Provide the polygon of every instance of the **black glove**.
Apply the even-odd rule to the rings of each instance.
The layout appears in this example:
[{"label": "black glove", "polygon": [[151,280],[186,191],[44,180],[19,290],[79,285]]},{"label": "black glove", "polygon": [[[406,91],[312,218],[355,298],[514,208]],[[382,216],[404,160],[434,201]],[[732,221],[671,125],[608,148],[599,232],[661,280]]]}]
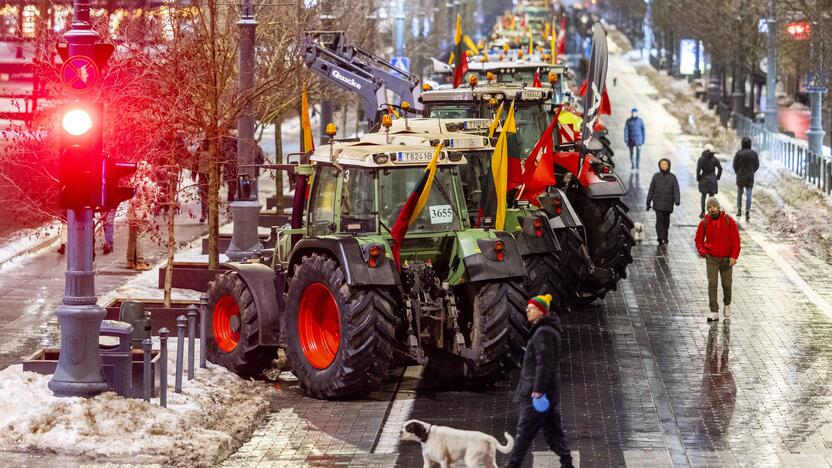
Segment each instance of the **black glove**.
[{"label": "black glove", "polygon": [[651,208],[652,207],[648,204],[646,207],[646,209],[648,212]]}]

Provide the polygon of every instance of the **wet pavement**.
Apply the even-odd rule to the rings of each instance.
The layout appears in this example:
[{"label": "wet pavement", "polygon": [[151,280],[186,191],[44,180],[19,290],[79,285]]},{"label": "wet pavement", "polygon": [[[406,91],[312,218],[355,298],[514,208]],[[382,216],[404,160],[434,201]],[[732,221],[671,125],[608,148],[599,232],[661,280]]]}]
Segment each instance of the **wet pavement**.
[{"label": "wet pavement", "polygon": [[[617,171],[630,189],[626,198],[633,220],[645,223],[645,243],[635,247],[628,277],[605,301],[565,316],[561,362],[563,423],[571,447],[582,466],[832,466],[832,387],[829,361],[832,356],[832,313],[828,280],[831,268],[813,258],[794,244],[772,236],[763,221],[740,222],[743,250],[734,272],[732,320],[708,324],[704,317],[708,311],[704,260],[699,258],[692,243],[700,211],[694,171],[704,140],[682,135],[676,122],[654,98],[655,92],[621,55],[610,60],[610,76],[619,76],[618,87],[609,88],[615,116],[606,118],[616,152]],[[229,460],[226,466],[422,466],[421,447],[413,443],[398,444],[394,437],[402,419],[417,418],[436,424],[483,431],[501,438],[504,431],[514,432],[517,416],[511,398],[515,377],[478,391],[449,391],[426,379],[404,378],[392,394],[393,382],[370,401],[324,403],[305,398],[298,387],[274,399],[275,413],[254,439]],[[671,217],[670,245],[658,246],[654,234],[655,214],[644,209],[648,184],[660,157],[670,157],[682,189],[682,204]],[[639,170],[631,170],[622,144],[623,122],[633,106],[638,107],[648,129]],[[547,452],[542,436],[537,437],[525,466],[558,466],[557,459]],[[721,182],[721,200],[733,214],[734,189],[729,155],[720,155],[726,171]],[[330,420],[354,429],[343,436],[326,429]],[[321,447],[298,445],[297,440],[321,440],[327,437]],[[380,400],[386,397],[387,416],[378,420]],[[372,437],[382,443],[367,444]]]}]

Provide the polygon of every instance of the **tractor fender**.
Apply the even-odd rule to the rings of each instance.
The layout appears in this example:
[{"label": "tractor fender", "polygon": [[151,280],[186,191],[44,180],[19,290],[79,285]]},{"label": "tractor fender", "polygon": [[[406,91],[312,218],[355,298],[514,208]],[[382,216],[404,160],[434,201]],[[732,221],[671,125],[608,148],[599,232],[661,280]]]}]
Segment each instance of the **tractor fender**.
[{"label": "tractor fender", "polygon": [[260,326],[259,335],[259,341],[261,345],[270,346],[280,345],[280,321],[285,305],[283,298],[286,291],[286,277],[284,272],[280,271],[275,272],[268,266],[261,263],[244,263],[231,262],[223,264],[226,268],[237,273],[249,289],[254,301]]},{"label": "tractor fender", "polygon": [[597,199],[606,198],[621,198],[627,193],[624,185],[619,176],[613,172],[601,175],[597,174],[589,162],[585,161],[579,172],[580,156],[579,152],[557,152],[555,162],[556,166],[560,166],[575,176],[589,198]]},{"label": "tractor fender", "polygon": [[[551,229],[548,217],[544,212],[540,212],[540,216],[527,215],[518,217],[519,230],[513,232],[521,256],[525,256],[560,251],[560,247],[555,236]],[[536,220],[541,220],[541,224],[540,229],[536,229],[534,225]],[[536,235],[539,231],[540,235]]]},{"label": "tractor fender", "polygon": [[[538,198],[542,209],[546,212],[549,217],[549,222],[552,229],[556,231],[562,229],[579,228],[583,227],[582,222],[569,199],[564,191],[558,188],[550,187],[547,194]],[[554,206],[554,201],[557,197],[561,200],[561,213],[556,213]]]},{"label": "tractor fender", "polygon": [[468,255],[462,258],[468,282],[473,282],[494,280],[527,276],[525,266],[514,236],[506,232],[500,231],[493,231],[495,237],[504,242],[504,261],[498,261],[488,250],[488,244],[497,239],[477,239],[480,252]]},{"label": "tractor fender", "polygon": [[[351,286],[399,286],[400,278],[396,264],[386,243],[366,243],[362,245],[357,239],[352,237],[340,238],[326,238],[322,237],[302,239],[296,244],[291,255],[289,276],[291,276],[295,265],[301,262],[303,255],[318,251],[324,251],[336,258],[343,269],[346,276],[346,282]],[[380,256],[374,269],[368,266],[364,247],[371,244],[383,246],[385,250],[384,255]]]}]

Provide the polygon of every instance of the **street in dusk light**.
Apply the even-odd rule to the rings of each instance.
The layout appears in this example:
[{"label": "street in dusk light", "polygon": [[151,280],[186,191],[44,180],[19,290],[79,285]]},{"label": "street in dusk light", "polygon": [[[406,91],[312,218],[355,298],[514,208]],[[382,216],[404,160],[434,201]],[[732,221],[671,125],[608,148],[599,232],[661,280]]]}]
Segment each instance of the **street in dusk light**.
[{"label": "street in dusk light", "polygon": [[567,467],[832,466],[831,385],[832,331],[832,153],[829,142],[828,9],[814,1],[546,0],[206,2],[136,5],[75,0],[70,4],[6,3],[0,47],[0,356],[0,466],[33,466],[417,467]]}]

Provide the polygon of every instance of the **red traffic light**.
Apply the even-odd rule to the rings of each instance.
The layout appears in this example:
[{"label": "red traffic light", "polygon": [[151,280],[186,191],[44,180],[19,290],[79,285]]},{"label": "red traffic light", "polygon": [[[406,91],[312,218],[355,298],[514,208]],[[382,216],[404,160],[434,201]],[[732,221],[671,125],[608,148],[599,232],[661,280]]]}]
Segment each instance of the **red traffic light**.
[{"label": "red traffic light", "polygon": [[786,27],[786,32],[796,40],[804,40],[808,39],[811,32],[811,23],[804,21],[788,23]]},{"label": "red traffic light", "polygon": [[88,132],[93,126],[93,119],[89,112],[83,109],[75,108],[69,108],[62,117],[61,124],[64,131],[73,136],[80,136]]}]

